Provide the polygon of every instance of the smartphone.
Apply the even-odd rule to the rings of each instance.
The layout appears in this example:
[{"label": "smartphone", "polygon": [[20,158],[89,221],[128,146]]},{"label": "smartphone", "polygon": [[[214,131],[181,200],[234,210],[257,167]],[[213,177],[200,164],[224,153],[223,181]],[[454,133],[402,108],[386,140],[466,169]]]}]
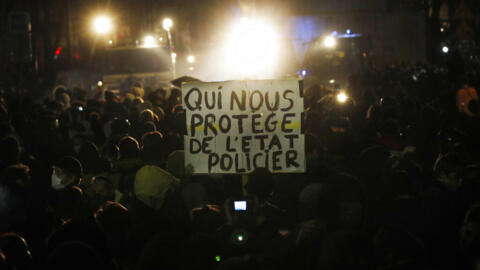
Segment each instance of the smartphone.
[{"label": "smartphone", "polygon": [[245,200],[241,200],[239,201],[234,201],[234,211],[246,211],[247,209],[247,201]]}]

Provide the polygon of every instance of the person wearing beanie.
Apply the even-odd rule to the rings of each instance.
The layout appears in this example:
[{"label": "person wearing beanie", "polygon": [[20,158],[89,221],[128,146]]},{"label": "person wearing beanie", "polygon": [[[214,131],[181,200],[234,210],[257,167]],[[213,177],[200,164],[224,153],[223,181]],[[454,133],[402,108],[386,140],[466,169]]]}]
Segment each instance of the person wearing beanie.
[{"label": "person wearing beanie", "polygon": [[53,165],[53,171],[51,181],[51,187],[55,190],[61,190],[75,186],[79,185],[83,176],[83,169],[81,164],[79,160],[71,156],[65,156]]}]

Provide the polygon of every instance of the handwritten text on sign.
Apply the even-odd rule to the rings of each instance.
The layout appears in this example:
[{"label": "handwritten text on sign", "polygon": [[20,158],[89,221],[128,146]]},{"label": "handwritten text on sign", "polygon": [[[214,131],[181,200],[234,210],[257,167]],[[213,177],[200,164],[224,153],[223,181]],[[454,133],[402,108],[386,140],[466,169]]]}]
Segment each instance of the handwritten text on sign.
[{"label": "handwritten text on sign", "polygon": [[267,168],[273,172],[305,172],[304,136],[301,132],[301,117],[303,110],[303,99],[300,94],[299,84],[298,80],[263,80],[261,81],[236,81],[205,83],[197,82],[186,83],[182,87],[182,99],[186,114],[187,135],[185,137],[185,164],[191,164],[195,173],[247,173],[259,167]]}]

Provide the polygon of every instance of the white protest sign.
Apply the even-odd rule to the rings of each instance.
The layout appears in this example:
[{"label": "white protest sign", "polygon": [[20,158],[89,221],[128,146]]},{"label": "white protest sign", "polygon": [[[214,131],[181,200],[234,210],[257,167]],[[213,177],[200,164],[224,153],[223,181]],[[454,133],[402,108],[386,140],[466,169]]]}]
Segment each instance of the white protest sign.
[{"label": "white protest sign", "polygon": [[184,138],[185,158],[185,164],[193,166],[193,172],[197,174],[212,173],[247,173],[261,167],[266,168],[275,173],[296,173],[305,171],[304,136],[301,132],[302,113],[304,104],[298,80],[294,79],[283,80],[230,81],[205,83],[201,82],[190,82],[182,85],[182,101],[186,114],[187,133]]}]

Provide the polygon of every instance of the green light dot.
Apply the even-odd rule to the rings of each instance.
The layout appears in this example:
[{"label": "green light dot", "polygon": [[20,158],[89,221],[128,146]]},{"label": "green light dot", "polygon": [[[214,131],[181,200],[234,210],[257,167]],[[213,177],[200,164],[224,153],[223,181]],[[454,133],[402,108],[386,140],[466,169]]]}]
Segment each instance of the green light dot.
[{"label": "green light dot", "polygon": [[220,263],[221,257],[217,255],[216,257],[215,255],[215,259],[218,263],[219,261]]}]

